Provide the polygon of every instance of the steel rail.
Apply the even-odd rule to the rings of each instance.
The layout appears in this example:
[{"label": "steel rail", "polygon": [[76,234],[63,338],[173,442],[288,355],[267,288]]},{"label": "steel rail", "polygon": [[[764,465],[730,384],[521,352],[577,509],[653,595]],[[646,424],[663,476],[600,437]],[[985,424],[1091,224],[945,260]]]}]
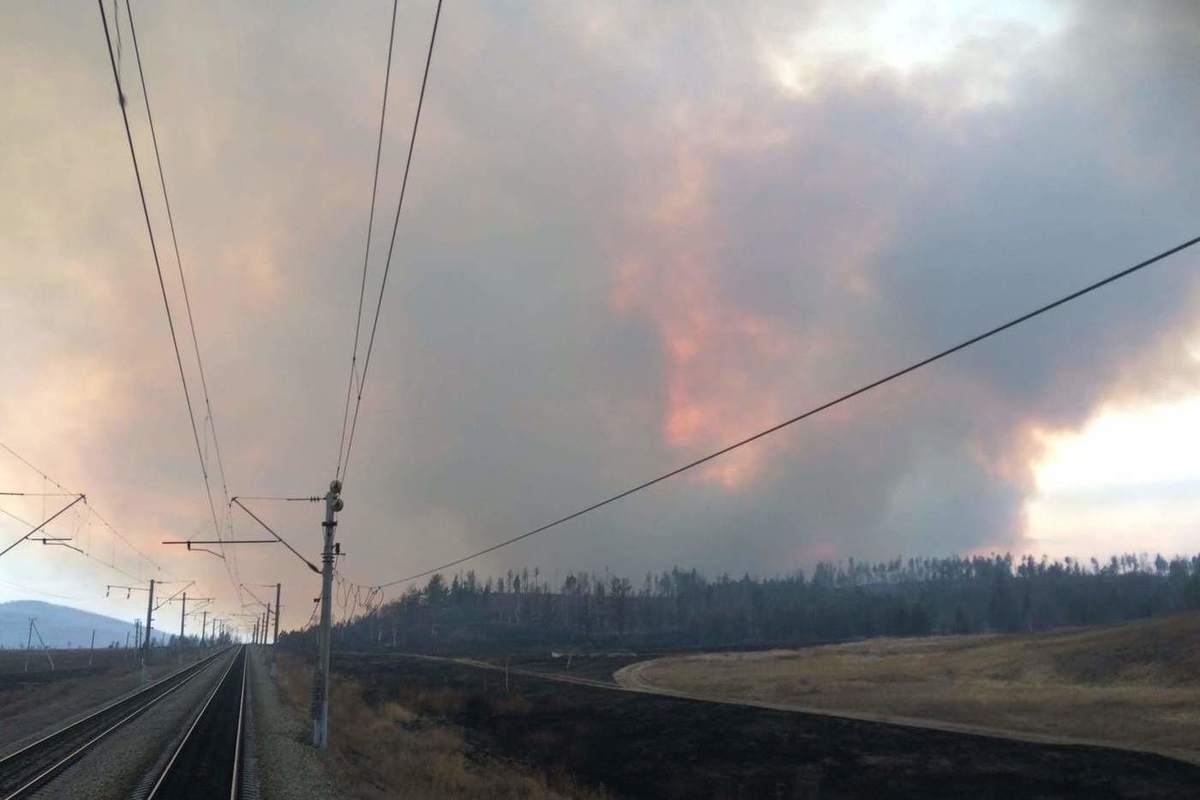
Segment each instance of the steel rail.
[{"label": "steel rail", "polygon": [[235,742],[234,760],[229,798],[233,800],[237,800],[239,795],[241,786],[242,760],[243,755],[242,746],[246,704],[246,686],[249,669],[249,655],[248,650],[243,660],[242,684],[240,692],[238,718]]},{"label": "steel rail", "polygon": [[[94,712],[47,735],[0,759],[0,788],[5,784],[5,771],[14,771],[19,785],[14,789],[3,788],[3,800],[17,800],[28,796],[55,777],[110,735],[185,685],[210,664],[228,652],[227,648],[164,677],[144,688],[117,699]],[[52,752],[64,745],[71,749],[64,757],[55,756],[47,766],[34,766],[32,778],[27,774],[31,771],[26,765],[46,752]],[[85,741],[76,747],[69,744],[71,738],[84,732]],[[105,718],[116,717],[111,724]],[[99,732],[92,734],[99,722]]]},{"label": "steel rail", "polygon": [[168,798],[168,794],[160,794],[169,780],[174,776],[173,770],[187,761],[180,757],[193,741],[192,737],[210,712],[218,710],[214,702],[225,686],[236,663],[241,657],[241,684],[238,696],[238,710],[233,759],[230,771],[230,800],[236,800],[239,794],[241,767],[240,761],[242,756],[241,745],[242,730],[245,701],[245,687],[249,656],[247,648],[243,645],[209,695],[201,709],[176,747],[170,758],[147,795],[145,800],[156,800],[160,798]]}]

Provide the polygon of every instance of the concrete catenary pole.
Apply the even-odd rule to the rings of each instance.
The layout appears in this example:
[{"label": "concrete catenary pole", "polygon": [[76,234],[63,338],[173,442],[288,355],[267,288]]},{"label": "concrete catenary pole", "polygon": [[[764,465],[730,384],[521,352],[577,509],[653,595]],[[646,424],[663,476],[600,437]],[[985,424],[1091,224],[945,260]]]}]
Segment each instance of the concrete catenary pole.
[{"label": "concrete catenary pole", "polygon": [[336,513],[345,508],[340,496],[341,482],[336,480],[331,482],[329,490],[325,497],[325,517],[323,525],[322,584],[319,638],[319,654],[314,683],[313,712],[313,745],[321,750],[328,747],[329,683],[331,647],[332,586],[334,562],[334,542],[336,526]]},{"label": "concrete catenary pole", "polygon": [[202,629],[200,642],[202,647],[205,642],[205,638],[207,627],[207,612],[205,609],[202,613]]},{"label": "concrete catenary pole", "polygon": [[187,595],[185,591],[182,595],[181,622],[180,627],[180,646],[182,646],[185,633],[186,607],[187,599]]},{"label": "concrete catenary pole", "polygon": [[151,642],[152,620],[155,583],[155,579],[151,578],[149,584],[147,613],[145,626],[141,660],[143,668],[147,661]]},{"label": "concrete catenary pole", "polygon": [[277,644],[278,636],[279,619],[281,604],[281,583],[277,583],[276,588],[275,613],[275,618],[272,645]]},{"label": "concrete catenary pole", "polygon": [[272,608],[270,603],[268,602],[266,606],[266,610],[263,618],[262,639],[261,643],[265,645],[268,643],[268,634],[270,626],[270,621],[272,613]]}]

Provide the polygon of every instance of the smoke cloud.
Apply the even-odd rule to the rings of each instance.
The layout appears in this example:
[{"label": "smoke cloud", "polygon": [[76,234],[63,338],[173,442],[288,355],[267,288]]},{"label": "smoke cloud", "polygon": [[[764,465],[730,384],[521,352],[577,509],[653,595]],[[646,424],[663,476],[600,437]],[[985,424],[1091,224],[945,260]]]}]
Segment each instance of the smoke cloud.
[{"label": "smoke cloud", "polygon": [[[928,60],[900,66],[874,49],[815,50],[838,5],[763,6],[447,7],[346,487],[342,574],[365,584],[403,576],[525,530],[744,436],[1194,235],[1200,204],[1194,132],[1200,128],[1200,17],[1188,3],[1056,5],[1053,21],[985,19]],[[150,4],[135,13],[231,493],[319,494],[333,475],[352,338],[385,56],[387,8]],[[519,565],[634,573],[685,565],[716,572],[782,573],[822,559],[1023,548],[1043,432],[1077,430],[1104,404],[1194,392],[1197,363],[1186,347],[1196,328],[1200,256],[1189,254],[671,482],[475,564],[484,573]],[[11,77],[0,112],[4,129],[0,317],[5,339],[0,437],[88,498],[175,577],[194,579],[231,610],[234,588],[219,559],[164,551],[157,541],[212,531],[95,8],[84,4],[22,7],[0,35],[0,62]],[[377,292],[433,8],[402,8],[367,298]],[[90,597],[119,576],[94,563],[29,548],[0,564],[4,579]],[[285,584],[285,624],[307,620],[316,580],[283,550],[242,546],[234,567],[243,582]],[[121,65],[178,327],[183,310],[128,38]],[[319,509],[300,505],[258,506],[300,549],[317,552]],[[0,478],[22,489],[41,485],[27,470],[0,458]],[[108,555],[150,576],[119,544]],[[884,7],[867,4],[851,13],[871,18]]]}]

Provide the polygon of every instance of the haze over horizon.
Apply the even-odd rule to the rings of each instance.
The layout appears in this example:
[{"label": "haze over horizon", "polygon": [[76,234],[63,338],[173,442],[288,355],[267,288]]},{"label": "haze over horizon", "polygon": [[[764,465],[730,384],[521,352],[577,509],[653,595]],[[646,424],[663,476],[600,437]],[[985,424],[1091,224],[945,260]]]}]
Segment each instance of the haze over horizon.
[{"label": "haze over horizon", "polygon": [[[446,5],[338,530],[344,576],[368,585],[416,572],[529,529],[722,446],[1200,233],[1200,168],[1194,154],[1200,119],[1200,14],[1191,3],[934,3],[918,16],[889,1],[738,7],[538,4],[505,8]],[[713,572],[777,574],[829,560],[1005,551],[1073,555],[1195,552],[1200,502],[1200,253],[1189,250],[1121,283],[630,499],[466,566],[488,575],[528,564],[552,576],[576,568],[637,576],[677,565]],[[317,495],[333,478],[366,229],[390,7],[173,2],[136,5],[138,36],[231,495]],[[0,115],[4,125],[0,321],[9,349],[0,364],[0,440],[73,489],[170,574],[238,609],[223,561],[158,544],[213,532],[94,4],[16,5],[0,35],[0,59],[10,77]],[[434,5],[401,7],[367,297],[377,292]],[[53,599],[132,619],[139,603],[102,595],[126,577],[69,551],[25,543],[0,560],[0,599]],[[239,581],[284,584],[284,628],[304,624],[320,582],[281,547],[238,546]],[[320,552],[319,505],[258,502],[251,506],[312,559]],[[87,516],[69,512],[52,528],[140,578],[150,569]],[[144,178],[154,163],[130,41],[122,42],[122,77]],[[176,323],[184,312],[156,177],[146,183]],[[0,452],[0,491],[53,491],[20,462]],[[43,498],[1,498],[0,508],[40,521]],[[237,531],[257,539],[262,531],[236,511]],[[24,529],[0,517],[5,545]]]}]

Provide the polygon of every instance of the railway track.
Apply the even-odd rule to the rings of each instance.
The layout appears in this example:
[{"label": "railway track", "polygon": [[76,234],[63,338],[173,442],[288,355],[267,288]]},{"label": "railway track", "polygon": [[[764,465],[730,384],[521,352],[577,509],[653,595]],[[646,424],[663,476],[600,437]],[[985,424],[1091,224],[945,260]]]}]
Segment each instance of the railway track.
[{"label": "railway track", "polygon": [[138,691],[112,702],[96,711],[41,738],[0,760],[0,799],[11,800],[28,797],[112,734],[132,721],[196,677],[207,666],[229,652],[224,650],[174,672]]},{"label": "railway track", "polygon": [[237,800],[242,790],[243,756],[243,739],[246,714],[247,650],[243,645],[235,656],[147,794],[145,800],[180,800],[226,798]]}]

